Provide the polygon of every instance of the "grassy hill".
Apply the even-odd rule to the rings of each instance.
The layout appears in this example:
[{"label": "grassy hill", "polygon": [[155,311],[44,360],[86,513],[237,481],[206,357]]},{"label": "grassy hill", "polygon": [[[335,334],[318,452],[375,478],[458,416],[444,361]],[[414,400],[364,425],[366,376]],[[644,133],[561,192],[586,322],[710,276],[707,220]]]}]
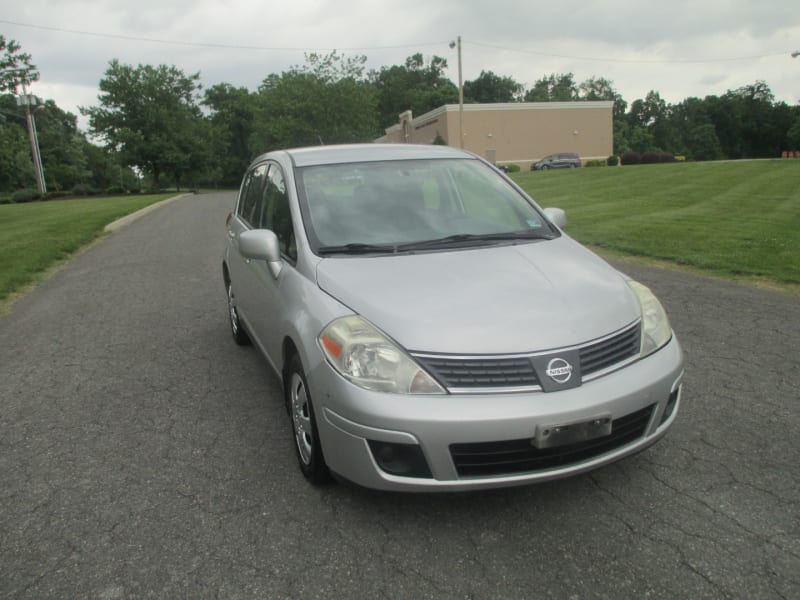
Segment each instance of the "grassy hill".
[{"label": "grassy hill", "polygon": [[702,163],[681,163],[518,173],[512,177],[542,206],[555,206],[567,210],[569,234],[580,241],[602,250],[687,265],[713,274],[771,281],[781,284],[800,284],[800,160],[775,160]]}]

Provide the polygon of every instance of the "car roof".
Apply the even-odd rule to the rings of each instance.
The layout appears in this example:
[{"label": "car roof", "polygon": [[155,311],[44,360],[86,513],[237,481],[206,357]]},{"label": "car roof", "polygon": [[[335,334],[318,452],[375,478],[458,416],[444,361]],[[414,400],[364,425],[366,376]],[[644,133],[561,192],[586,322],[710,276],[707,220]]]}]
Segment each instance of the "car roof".
[{"label": "car roof", "polygon": [[475,159],[474,155],[464,151],[446,146],[432,145],[400,144],[376,144],[359,144],[320,146],[284,150],[291,158],[296,167],[302,167],[316,165],[395,160],[460,158]]}]

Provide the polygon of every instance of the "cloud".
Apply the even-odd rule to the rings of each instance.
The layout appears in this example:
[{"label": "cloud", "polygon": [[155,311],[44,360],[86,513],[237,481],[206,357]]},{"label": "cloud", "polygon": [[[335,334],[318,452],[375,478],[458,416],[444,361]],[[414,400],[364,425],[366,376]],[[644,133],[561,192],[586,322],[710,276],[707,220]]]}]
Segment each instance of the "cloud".
[{"label": "cloud", "polygon": [[[595,75],[610,78],[629,103],[654,89],[668,102],[678,102],[687,97],[714,94],[765,79],[779,100],[795,103],[799,94],[800,60],[788,58],[791,51],[800,49],[800,4],[797,0],[751,1],[740,0],[604,1],[560,3],[511,0],[491,3],[484,0],[407,0],[403,3],[360,0],[297,0],[273,4],[257,0],[103,0],[30,0],[5,7],[2,19],[51,29],[0,24],[0,33],[20,41],[42,72],[37,94],[52,97],[65,109],[75,112],[78,104],[86,104],[87,90],[95,90],[112,58],[131,64],[172,64],[188,73],[199,72],[206,87],[222,81],[254,90],[266,76],[303,62],[304,51],[344,50],[345,55],[366,54],[370,68],[399,64],[415,52],[448,58],[450,78],[457,80],[456,54],[446,43],[462,35],[464,79],[473,79],[484,69],[509,76],[528,86],[549,73],[573,72],[578,82]],[[71,33],[67,30],[177,42],[171,44]],[[262,49],[225,48],[220,46],[250,46]],[[190,44],[215,44],[221,47],[203,47]]]}]

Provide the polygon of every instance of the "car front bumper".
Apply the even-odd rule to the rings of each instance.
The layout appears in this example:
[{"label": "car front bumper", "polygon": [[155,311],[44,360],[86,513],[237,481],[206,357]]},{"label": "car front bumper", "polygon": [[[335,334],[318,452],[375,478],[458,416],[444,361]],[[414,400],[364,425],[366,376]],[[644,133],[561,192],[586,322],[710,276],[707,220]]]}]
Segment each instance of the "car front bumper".
[{"label": "car front bumper", "polygon": [[[510,486],[544,481],[589,471],[635,453],[658,441],[673,423],[679,408],[683,373],[683,354],[675,336],[667,345],[654,354],[576,388],[550,393],[457,394],[420,396],[390,394],[367,391],[346,381],[323,360],[309,375],[309,383],[318,418],[318,427],[325,459],[331,470],[346,479],[369,488],[404,491],[453,491]],[[533,449],[538,431],[566,424],[580,424],[609,417],[613,424],[611,435],[541,451]],[[407,476],[389,472],[376,451],[376,447],[417,448],[429,470],[427,474]],[[528,457],[510,467],[498,466],[465,468],[456,457],[461,449],[499,455],[508,450]],[[633,417],[639,424],[623,435]],[[488,462],[497,463],[495,455]]]}]

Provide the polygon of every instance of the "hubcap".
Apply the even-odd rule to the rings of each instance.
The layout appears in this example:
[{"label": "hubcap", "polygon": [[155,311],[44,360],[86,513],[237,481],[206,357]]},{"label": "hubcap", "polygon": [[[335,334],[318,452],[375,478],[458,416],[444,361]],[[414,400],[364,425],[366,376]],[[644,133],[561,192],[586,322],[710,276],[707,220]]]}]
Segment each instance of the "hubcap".
[{"label": "hubcap", "polygon": [[313,448],[313,440],[310,410],[307,394],[304,383],[299,374],[293,372],[290,383],[290,393],[291,411],[296,443],[300,457],[304,465],[310,465]]},{"label": "hubcap", "polygon": [[235,306],[233,298],[232,286],[230,284],[228,287],[228,303],[230,322],[232,331],[235,336],[238,332],[239,327],[238,322],[238,317]]}]

